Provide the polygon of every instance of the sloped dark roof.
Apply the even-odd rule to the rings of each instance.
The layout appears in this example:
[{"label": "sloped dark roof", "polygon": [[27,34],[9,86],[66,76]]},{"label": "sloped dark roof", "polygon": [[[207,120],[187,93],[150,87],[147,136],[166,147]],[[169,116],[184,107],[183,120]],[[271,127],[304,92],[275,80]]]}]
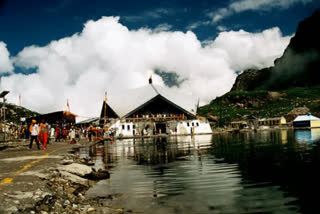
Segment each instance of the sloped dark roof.
[{"label": "sloped dark roof", "polygon": [[29,124],[31,121],[32,120],[36,120],[37,122],[41,122],[43,119],[45,122],[52,123],[57,123],[64,122],[71,123],[75,123],[75,118],[78,116],[68,111],[58,111],[56,112],[55,112],[44,114],[38,116],[32,117],[27,118],[26,120]]},{"label": "sloped dark roof", "polygon": [[[121,93],[117,95],[110,95],[108,98],[108,107],[113,110],[115,114],[119,116],[119,118],[124,118],[137,110],[158,96],[160,96],[164,99],[170,104],[174,106],[179,109],[186,114],[195,116],[197,108],[198,100],[192,96],[179,93],[177,91],[171,90],[157,85],[149,84],[147,86],[139,88],[129,90]],[[103,107],[101,112],[103,113]]]}]

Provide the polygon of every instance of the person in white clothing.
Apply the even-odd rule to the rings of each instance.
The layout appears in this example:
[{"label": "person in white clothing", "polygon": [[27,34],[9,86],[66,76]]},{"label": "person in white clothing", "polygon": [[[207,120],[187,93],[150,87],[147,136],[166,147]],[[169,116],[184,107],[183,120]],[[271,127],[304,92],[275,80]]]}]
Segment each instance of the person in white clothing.
[{"label": "person in white clothing", "polygon": [[50,138],[54,139],[55,137],[55,129],[52,127],[51,126],[50,133]]},{"label": "person in white clothing", "polygon": [[69,133],[69,136],[71,140],[71,143],[75,143],[76,141],[75,140],[76,134],[75,129],[72,128]]},{"label": "person in white clothing", "polygon": [[32,120],[31,124],[29,129],[31,134],[31,138],[29,146],[29,149],[32,149],[33,141],[34,140],[35,140],[37,144],[38,150],[40,150],[40,145],[37,137],[38,137],[39,132],[39,128],[38,125],[37,125],[35,120]]}]

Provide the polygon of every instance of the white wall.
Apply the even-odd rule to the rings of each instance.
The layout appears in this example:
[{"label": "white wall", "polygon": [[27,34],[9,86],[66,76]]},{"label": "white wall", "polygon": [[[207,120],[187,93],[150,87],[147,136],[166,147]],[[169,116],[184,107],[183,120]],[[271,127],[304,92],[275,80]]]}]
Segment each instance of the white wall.
[{"label": "white wall", "polygon": [[[193,126],[194,130],[194,133],[197,134],[206,133],[210,133],[213,131],[212,130],[209,123],[207,122],[203,122],[199,120],[187,120],[189,121],[184,121],[178,122],[177,129],[177,133],[171,133],[174,134],[191,134],[191,129]],[[120,122],[120,120],[114,124],[111,128],[117,128],[117,131],[116,136],[122,135],[123,136],[133,136],[133,127],[134,123],[132,122],[126,123]]]},{"label": "white wall", "polygon": [[191,130],[192,126],[194,128],[194,132],[195,134],[206,133],[211,133],[212,131],[209,123],[208,122],[204,122],[197,120],[192,120],[188,121],[184,121],[179,123],[177,129],[178,134],[191,134]]}]

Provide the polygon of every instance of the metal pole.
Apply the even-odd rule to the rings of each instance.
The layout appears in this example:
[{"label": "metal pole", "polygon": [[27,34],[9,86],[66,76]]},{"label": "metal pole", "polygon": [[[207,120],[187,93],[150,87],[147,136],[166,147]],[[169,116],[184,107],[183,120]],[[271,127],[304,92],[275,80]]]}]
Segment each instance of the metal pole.
[{"label": "metal pole", "polygon": [[6,101],[5,97],[3,97],[3,102],[4,112],[3,110],[4,114],[4,123],[5,121],[5,107],[6,109],[5,105],[5,101]]},{"label": "metal pole", "polygon": [[103,128],[105,128],[106,122],[106,115],[107,101],[107,92],[105,92],[105,97],[104,110],[104,124]]},{"label": "metal pole", "polygon": [[5,107],[6,109],[5,104],[5,100],[6,102],[5,96],[10,92],[8,91],[2,91],[0,94],[0,98],[3,98],[3,108],[2,106],[3,109],[4,119],[3,123],[5,132],[4,130],[4,142],[5,140],[6,132],[5,117]]},{"label": "metal pole", "polygon": [[5,116],[5,100],[6,100],[4,96],[3,98],[3,107],[4,121],[3,120],[4,128],[4,143],[6,140],[6,131]]}]

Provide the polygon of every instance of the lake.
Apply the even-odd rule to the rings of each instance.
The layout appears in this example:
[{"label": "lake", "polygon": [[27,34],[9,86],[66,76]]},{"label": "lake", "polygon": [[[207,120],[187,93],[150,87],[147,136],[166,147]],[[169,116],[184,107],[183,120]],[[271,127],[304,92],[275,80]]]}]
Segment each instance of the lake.
[{"label": "lake", "polygon": [[320,128],[311,130],[268,130],[255,132],[231,133],[211,135],[174,137],[149,139],[129,140],[119,140],[112,143],[98,144],[90,149],[84,148],[80,150],[82,156],[91,155],[95,161],[95,169],[108,168],[111,175],[110,179],[100,181],[86,193],[91,198],[113,195],[113,200],[108,202],[110,206],[124,207],[138,213],[238,213],[320,213],[318,206],[319,182],[320,177],[317,173],[320,168]]}]

